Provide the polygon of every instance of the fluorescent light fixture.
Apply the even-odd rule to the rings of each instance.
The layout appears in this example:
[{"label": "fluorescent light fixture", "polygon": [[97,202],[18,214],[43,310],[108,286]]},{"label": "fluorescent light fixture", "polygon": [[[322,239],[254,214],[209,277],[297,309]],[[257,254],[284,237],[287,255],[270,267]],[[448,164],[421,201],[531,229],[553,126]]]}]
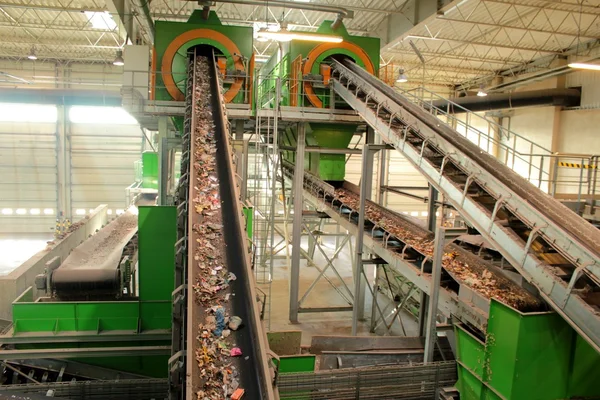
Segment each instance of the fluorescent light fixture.
[{"label": "fluorescent light fixture", "polygon": [[108,215],[112,215],[113,211],[112,209],[108,209],[107,212]]},{"label": "fluorescent light fixture", "polygon": [[41,212],[42,211],[38,208],[32,208],[34,209],[30,209],[30,214],[33,215],[39,215]]},{"label": "fluorescent light fixture", "polygon": [[114,61],[113,60],[113,65],[118,66],[123,66],[124,64],[124,60],[122,56],[122,50],[118,50],[116,54],[116,57]]},{"label": "fluorescent light fixture", "polygon": [[37,58],[35,51],[35,47],[33,45],[28,56],[26,57],[30,60],[37,60],[38,56]]},{"label": "fluorescent light fixture", "polygon": [[17,215],[25,215],[27,211],[27,210],[23,208],[18,208],[20,209],[16,209],[16,211],[15,211]]},{"label": "fluorescent light fixture", "polygon": [[400,83],[404,83],[408,82],[408,77],[405,73],[404,69],[400,69],[399,71],[399,75],[396,81],[396,82]]},{"label": "fluorescent light fixture", "polygon": [[486,91],[485,90],[483,83],[482,86],[481,84],[477,93],[477,96],[482,97],[484,97],[488,95]]},{"label": "fluorescent light fixture", "polygon": [[269,31],[263,28],[258,31],[257,36],[257,41],[264,41],[264,39],[270,40],[274,40],[282,42],[288,42],[292,40],[298,40],[322,42],[333,43],[339,43],[343,42],[343,38],[341,36],[329,35],[316,34],[304,32],[293,32],[286,29],[282,29],[276,32]]},{"label": "fluorescent light fixture", "polygon": [[3,208],[2,210],[2,214],[5,215],[12,215],[13,211],[13,209],[11,208]]},{"label": "fluorescent light fixture", "polygon": [[580,69],[591,70],[600,71],[600,64],[580,63],[570,63],[569,62],[568,67],[575,69]]},{"label": "fluorescent light fixture", "polygon": [[44,214],[46,215],[50,215],[54,214],[54,210],[51,208],[48,208],[44,209]]},{"label": "fluorescent light fixture", "polygon": [[85,209],[77,209],[76,211],[76,215],[85,215]]}]

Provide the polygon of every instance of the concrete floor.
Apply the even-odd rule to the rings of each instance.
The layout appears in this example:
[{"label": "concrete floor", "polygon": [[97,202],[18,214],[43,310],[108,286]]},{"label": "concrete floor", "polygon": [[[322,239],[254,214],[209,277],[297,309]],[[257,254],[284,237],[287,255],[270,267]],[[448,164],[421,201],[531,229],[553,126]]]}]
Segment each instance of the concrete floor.
[{"label": "concrete floor", "polygon": [[0,234],[0,276],[8,274],[36,253],[44,249],[49,241],[53,239],[53,235],[44,233],[40,234],[22,234]]},{"label": "concrete floor", "polygon": [[[293,324],[289,322],[289,279],[290,269],[285,260],[276,260],[271,289],[270,331],[277,331],[302,330],[302,345],[309,345],[313,335],[351,335],[352,319],[352,312],[304,313],[299,314],[299,324]],[[340,295],[325,279],[321,278],[302,305],[304,307],[322,307],[345,306],[349,305]],[[347,245],[334,263],[340,275],[348,287],[353,291],[352,264],[350,256],[350,250]],[[302,297],[310,285],[319,274],[317,268],[308,265],[306,259],[301,259],[300,288],[300,297]],[[372,298],[367,287],[365,306],[365,321],[359,321],[358,332],[360,336],[375,335],[369,332],[370,327]],[[401,312],[402,322],[407,336],[416,336],[418,331],[417,321],[406,312]],[[329,237],[323,238],[324,242],[323,250],[331,257],[335,250],[335,238]],[[339,290],[343,291],[343,285],[330,268],[326,274]],[[327,265],[323,256],[316,249],[314,258],[321,270]],[[398,321],[393,324],[391,331],[393,335],[404,335]],[[373,277],[373,266],[368,266],[367,276]],[[303,240],[303,249],[308,250],[307,240]],[[389,307],[386,316],[392,312],[392,307]],[[285,251],[281,251],[279,255],[285,255]],[[291,245],[288,249],[291,256]],[[380,304],[382,311],[385,306]],[[381,302],[384,296],[379,296]]]}]

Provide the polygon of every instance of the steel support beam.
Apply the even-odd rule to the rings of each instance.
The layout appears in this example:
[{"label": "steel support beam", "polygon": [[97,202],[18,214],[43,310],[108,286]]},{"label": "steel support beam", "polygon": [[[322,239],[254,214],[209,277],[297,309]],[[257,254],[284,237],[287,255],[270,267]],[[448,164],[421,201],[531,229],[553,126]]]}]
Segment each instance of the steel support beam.
[{"label": "steel support beam", "polygon": [[57,136],[56,146],[57,168],[57,216],[62,219],[67,218],[72,221],[71,191],[70,184],[71,179],[70,162],[70,148],[69,121],[67,113],[67,106],[58,104],[57,109],[56,138]]},{"label": "steel support beam", "polygon": [[159,162],[158,169],[158,185],[159,189],[158,198],[158,205],[162,206],[167,205],[168,181],[169,166],[168,161],[168,145],[167,141],[168,135],[167,131],[168,129],[168,122],[167,117],[159,117],[159,129],[158,158]]},{"label": "steel support beam", "polygon": [[0,359],[5,360],[12,360],[28,358],[50,358],[54,359],[88,357],[119,357],[161,355],[170,355],[171,351],[171,346],[134,346],[130,347],[109,347],[87,348],[67,348],[45,349],[35,349],[3,350],[0,351]]},{"label": "steel support beam", "polygon": [[135,41],[136,35],[132,5],[135,0],[106,0],[106,6],[110,14],[117,25],[116,29],[119,36],[122,41],[122,45],[127,44],[126,41],[127,37],[131,38],[133,43]]},{"label": "steel support beam", "polygon": [[[359,149],[346,149],[326,148],[315,146],[306,146],[304,151],[309,153],[330,154],[360,154],[363,152]],[[292,146],[280,146],[281,150],[293,151],[297,151],[297,148]]]},{"label": "steel support beam", "polygon": [[444,253],[445,237],[445,229],[442,227],[438,227],[435,232],[434,249],[430,295],[428,307],[427,320],[424,361],[426,363],[433,362],[434,350],[437,338],[437,332],[436,328],[440,286],[442,263]]},{"label": "steel support beam", "polygon": [[[294,171],[293,192],[293,206],[294,212],[292,232],[292,251],[290,275],[290,288],[289,319],[291,323],[298,323],[299,299],[300,261],[302,225],[303,195],[304,162],[296,162]],[[301,122],[297,124],[297,143],[296,160],[304,161],[305,152],[305,123]]]},{"label": "steel support beam", "polygon": [[[369,169],[368,161],[369,161],[368,153],[370,153],[369,144],[365,144],[362,153],[362,166],[361,170],[362,176],[360,187],[360,199],[358,225],[356,239],[356,252],[354,276],[354,303],[352,321],[352,335],[357,336],[358,321],[361,314],[360,307],[364,308],[364,304],[359,299],[363,283],[362,284],[363,270],[362,260],[363,258],[363,244],[365,217],[365,206],[367,198],[367,190],[368,186],[366,177]],[[364,299],[364,291],[363,296]]]}]

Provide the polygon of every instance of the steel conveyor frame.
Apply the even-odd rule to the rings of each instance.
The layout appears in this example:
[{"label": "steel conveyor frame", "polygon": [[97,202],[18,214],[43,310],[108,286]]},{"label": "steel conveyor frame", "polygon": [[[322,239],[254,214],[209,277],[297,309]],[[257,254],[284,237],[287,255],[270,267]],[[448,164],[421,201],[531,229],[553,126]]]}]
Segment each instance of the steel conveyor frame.
[{"label": "steel conveyor frame", "polygon": [[[227,269],[238,277],[232,288],[236,292],[229,301],[234,312],[243,318],[244,325],[242,330],[231,334],[236,337],[236,344],[251,358],[243,361],[239,370],[241,387],[245,389],[248,396],[269,400],[275,398],[267,355],[268,348],[266,335],[263,329],[257,301],[257,296],[246,239],[246,233],[239,188],[236,184],[226,109],[223,102],[222,85],[214,58],[208,57],[211,61],[210,72],[210,83],[212,95],[211,114],[213,119],[217,144],[216,161],[223,219],[223,234],[227,249]],[[174,313],[173,344],[170,365],[170,399],[194,399],[191,372],[196,361],[195,350],[194,324],[198,324],[193,285],[197,271],[194,260],[193,224],[198,222],[194,217],[192,201],[194,197],[194,150],[195,112],[194,64],[196,59],[194,54],[188,70],[188,77],[183,137],[182,174],[178,191],[178,228],[179,240],[176,245],[176,288],[173,294]]]},{"label": "steel conveyor frame", "polygon": [[[572,289],[584,273],[594,282],[600,282],[600,258],[596,249],[600,243],[594,243],[594,237],[598,237],[598,231],[589,224],[590,229],[576,221],[566,230],[561,221],[548,215],[549,211],[559,208],[557,202],[522,178],[432,115],[411,103],[379,80],[352,63],[342,64],[335,60],[332,81],[335,92],[360,114],[362,118],[380,134],[384,140],[405,156],[411,163],[458,211],[473,226],[530,282],[536,286],[545,300],[580,334],[598,351],[600,351],[600,319],[597,311]],[[565,281],[555,274],[550,266],[536,256],[531,247],[538,237],[543,239],[576,267],[569,281]],[[501,209],[507,210],[531,230],[526,241],[501,224],[497,216]],[[493,208],[487,209],[474,200],[473,188],[494,198]],[[451,169],[466,177],[466,182],[457,182],[450,173]],[[539,204],[549,204],[545,209]],[[572,212],[572,218],[579,218]]]}]

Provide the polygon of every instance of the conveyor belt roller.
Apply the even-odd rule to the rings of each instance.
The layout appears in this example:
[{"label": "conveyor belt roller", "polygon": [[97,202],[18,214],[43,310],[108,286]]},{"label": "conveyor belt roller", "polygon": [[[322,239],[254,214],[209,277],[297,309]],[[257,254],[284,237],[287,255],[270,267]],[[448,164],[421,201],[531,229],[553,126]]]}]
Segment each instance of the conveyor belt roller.
[{"label": "conveyor belt roller", "polygon": [[379,133],[383,139],[406,157],[482,236],[496,247],[503,255],[527,280],[538,288],[543,298],[579,333],[600,352],[600,232],[590,224],[527,181],[509,168],[432,115],[402,96],[384,83],[351,62],[341,63],[334,61],[332,82],[335,92],[359,113],[363,119]]}]

